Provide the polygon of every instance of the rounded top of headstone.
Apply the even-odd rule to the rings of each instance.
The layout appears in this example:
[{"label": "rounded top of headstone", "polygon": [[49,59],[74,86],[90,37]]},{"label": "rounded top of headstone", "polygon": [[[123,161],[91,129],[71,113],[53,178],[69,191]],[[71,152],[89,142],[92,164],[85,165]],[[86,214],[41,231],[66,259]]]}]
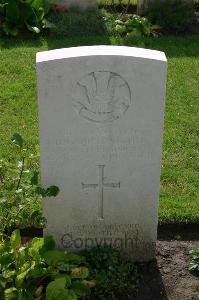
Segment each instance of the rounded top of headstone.
[{"label": "rounded top of headstone", "polygon": [[101,45],[99,46],[86,46],[66,48],[52,50],[48,51],[38,52],[36,56],[36,62],[38,63],[48,61],[57,60],[76,57],[91,56],[123,56],[140,58],[147,59],[155,60],[165,62],[167,61],[166,57],[164,52],[163,52],[141,48],[122,46],[111,46]]}]

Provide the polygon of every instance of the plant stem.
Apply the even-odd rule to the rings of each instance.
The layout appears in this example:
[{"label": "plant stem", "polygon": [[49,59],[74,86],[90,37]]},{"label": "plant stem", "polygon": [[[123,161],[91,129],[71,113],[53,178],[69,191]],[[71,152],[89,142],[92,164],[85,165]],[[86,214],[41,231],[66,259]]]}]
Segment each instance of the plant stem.
[{"label": "plant stem", "polygon": [[18,190],[20,185],[22,176],[24,169],[25,157],[23,157],[22,160],[22,165],[19,178],[17,185],[16,190]]}]

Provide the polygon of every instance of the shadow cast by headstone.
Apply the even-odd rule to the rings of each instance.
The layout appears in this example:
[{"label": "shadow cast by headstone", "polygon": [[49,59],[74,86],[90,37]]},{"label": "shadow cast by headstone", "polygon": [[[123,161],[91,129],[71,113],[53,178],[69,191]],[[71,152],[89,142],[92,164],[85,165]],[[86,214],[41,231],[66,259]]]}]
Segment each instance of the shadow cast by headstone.
[{"label": "shadow cast by headstone", "polygon": [[193,223],[190,223],[172,224],[159,224],[158,229],[158,240],[162,240],[166,241],[175,240],[188,241],[190,240],[195,241],[199,240],[199,223],[195,223],[197,222]]},{"label": "shadow cast by headstone", "polygon": [[137,297],[136,300],[168,300],[167,294],[166,291],[158,265],[156,260],[153,261],[145,263],[140,263],[138,264],[138,268],[141,274],[141,279]]}]

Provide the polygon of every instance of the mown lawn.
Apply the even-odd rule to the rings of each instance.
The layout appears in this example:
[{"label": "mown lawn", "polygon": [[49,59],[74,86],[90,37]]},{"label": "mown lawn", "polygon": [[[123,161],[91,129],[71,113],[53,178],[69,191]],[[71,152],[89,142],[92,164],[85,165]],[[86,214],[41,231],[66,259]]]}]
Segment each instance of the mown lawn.
[{"label": "mown lawn", "polygon": [[[165,51],[168,58],[168,73],[163,154],[161,182],[160,205],[159,220],[162,222],[190,222],[199,221],[199,216],[198,173],[197,163],[198,151],[197,145],[198,139],[198,121],[197,117],[199,88],[199,36],[186,37],[175,37],[147,38],[144,42],[146,48],[151,48]],[[107,44],[124,44],[133,45],[133,42],[127,41],[113,37],[101,36],[69,38],[64,37],[60,38],[43,36],[37,38],[29,37],[25,40],[18,38],[17,40],[4,37],[0,39],[0,81],[1,85],[0,94],[0,157],[8,157],[12,159],[16,156],[10,143],[10,136],[15,132],[19,132],[33,148],[38,144],[38,127],[37,104],[36,87],[35,56],[36,52],[50,49],[82,45]]]}]

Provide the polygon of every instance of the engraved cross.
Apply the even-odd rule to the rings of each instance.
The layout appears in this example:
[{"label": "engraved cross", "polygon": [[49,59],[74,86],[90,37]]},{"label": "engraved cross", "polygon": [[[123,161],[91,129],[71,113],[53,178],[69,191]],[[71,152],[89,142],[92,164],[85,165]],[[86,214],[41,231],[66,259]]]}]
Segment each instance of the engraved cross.
[{"label": "engraved cross", "polygon": [[120,188],[120,182],[114,183],[106,183],[105,180],[104,173],[104,169],[105,165],[97,165],[99,169],[99,182],[96,184],[88,184],[82,183],[82,187],[83,189],[92,188],[98,188],[98,219],[102,220],[104,219],[103,212],[104,193],[104,188]]}]

